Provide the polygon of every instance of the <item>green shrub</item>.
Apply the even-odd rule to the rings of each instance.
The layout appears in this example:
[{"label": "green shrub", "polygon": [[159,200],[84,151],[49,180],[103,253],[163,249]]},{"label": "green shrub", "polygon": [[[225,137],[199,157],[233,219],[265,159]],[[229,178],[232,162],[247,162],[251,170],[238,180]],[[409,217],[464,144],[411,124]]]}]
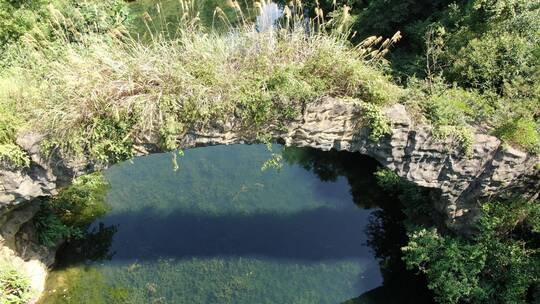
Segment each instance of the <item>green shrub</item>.
[{"label": "green shrub", "polygon": [[472,147],[474,143],[474,135],[469,127],[465,126],[453,126],[444,125],[440,126],[436,126],[433,131],[434,138],[452,138],[458,142],[463,150],[464,156],[471,156],[473,151],[472,152]]},{"label": "green shrub", "polygon": [[409,241],[407,246],[403,248],[404,254],[404,258],[409,268],[417,268],[421,271],[426,274],[428,281],[428,288],[434,291],[437,302],[442,303],[458,303],[460,299],[470,299],[478,292],[479,286],[479,275],[485,264],[486,258],[486,254],[482,248],[469,244],[465,241],[459,238],[447,238],[443,237],[434,229],[420,229],[420,230],[409,233]]},{"label": "green shrub", "polygon": [[459,82],[464,85],[485,90],[502,90],[504,85],[510,83],[518,77],[529,77],[534,70],[534,57],[532,52],[533,42],[526,38],[521,37],[515,34],[497,32],[484,35],[480,38],[476,38],[471,40],[457,52],[456,57],[450,69],[451,79]]},{"label": "green shrub", "polygon": [[493,113],[493,108],[485,97],[473,90],[467,90],[457,87],[448,87],[443,84],[438,84],[435,90],[421,104],[428,119],[435,125],[445,125],[460,126],[468,124],[481,123],[485,122],[487,118]]},{"label": "green shrub", "polygon": [[410,107],[419,109],[420,116],[426,119],[434,126],[433,131],[434,137],[439,139],[452,138],[458,142],[466,156],[471,155],[474,142],[474,134],[470,126],[483,125],[490,124],[495,110],[490,98],[474,90],[467,90],[457,87],[449,87],[442,78],[437,78],[429,82],[413,80],[410,87],[411,96],[412,100],[408,102]]},{"label": "green shrub", "polygon": [[0,144],[0,165],[4,165],[8,167],[21,168],[28,167],[30,164],[30,160],[28,156],[19,146],[12,144]]},{"label": "green shrub", "polygon": [[419,187],[403,178],[399,177],[394,171],[387,169],[379,169],[374,173],[378,185],[388,193],[399,198],[399,199],[403,205],[403,213],[407,216],[404,220],[404,225],[407,227],[414,227],[420,223],[427,225],[432,224],[432,217],[433,209],[429,195],[429,190],[424,188]]},{"label": "green shrub", "polygon": [[25,35],[33,38],[28,40],[35,40],[41,42],[60,40],[71,42],[76,42],[80,41],[81,34],[90,33],[106,33],[110,32],[117,35],[121,32],[127,16],[127,9],[125,3],[119,0],[108,1],[98,0],[83,1],[67,0],[55,0],[51,1],[35,0],[21,2],[17,1],[0,1],[0,67],[9,66],[19,58],[14,46],[20,42]]},{"label": "green shrub", "polygon": [[21,272],[10,265],[6,265],[5,263],[0,263],[0,303],[5,304],[27,304],[31,297],[31,292],[29,279],[24,276]]},{"label": "green shrub", "polygon": [[402,188],[406,182],[393,171],[388,169],[380,169],[374,173],[377,183],[382,189],[391,193],[398,193]]},{"label": "green shrub", "polygon": [[367,64],[364,60],[358,60],[361,58],[359,54],[344,46],[339,45],[344,42],[336,41],[338,48],[332,45],[322,45],[316,51],[305,63],[301,72],[313,88],[328,95],[356,97],[367,103],[374,103],[379,105],[396,103],[400,101],[404,94],[403,89],[395,85],[389,77],[383,74],[376,68]]},{"label": "green shrub", "polygon": [[83,231],[78,228],[66,226],[48,205],[44,204],[39,212],[35,216],[33,220],[34,226],[35,226],[39,243],[47,247],[51,248],[58,245],[62,241],[66,239],[79,238],[83,236]]},{"label": "green shrub", "polygon": [[81,238],[85,229],[97,218],[104,215],[108,210],[108,206],[105,201],[105,197],[109,187],[109,185],[100,173],[94,173],[77,178],[70,187],[61,191],[57,196],[50,199],[43,204],[41,209],[35,217],[34,222],[38,235],[38,238],[41,244],[51,247],[57,244],[60,240],[72,238]]},{"label": "green shrub", "polygon": [[493,131],[496,136],[509,143],[515,145],[533,153],[540,153],[540,135],[538,129],[538,125],[531,117],[518,117],[505,121]]},{"label": "green shrub", "polygon": [[63,190],[48,203],[56,215],[57,214],[61,222],[71,227],[85,228],[90,224],[98,217],[102,216],[110,209],[105,201],[106,195],[109,189],[109,184],[99,172],[82,176],[74,180],[71,186]]},{"label": "green shrub", "polygon": [[8,110],[7,106],[3,105],[0,98],[0,166],[4,165],[4,166],[16,168],[21,168],[29,166],[30,161],[28,156],[20,147],[15,144],[15,140],[18,124],[17,120],[14,116],[11,110]]},{"label": "green shrub", "polygon": [[442,303],[459,303],[463,301],[473,303],[526,303],[528,291],[540,282],[540,253],[534,240],[538,235],[540,216],[540,202],[531,202],[518,198],[511,197],[505,200],[484,203],[482,215],[478,223],[478,232],[472,240],[450,235],[442,235],[434,229],[417,228],[409,232],[409,244],[403,248],[405,260],[409,268],[416,268],[427,275],[429,289],[433,290],[438,301]]},{"label": "green shrub", "polygon": [[378,141],[385,136],[392,135],[391,123],[390,121],[378,106],[374,104],[362,102],[361,105],[363,111],[362,113],[362,117],[365,121],[367,126],[370,130],[369,138],[374,141]]}]

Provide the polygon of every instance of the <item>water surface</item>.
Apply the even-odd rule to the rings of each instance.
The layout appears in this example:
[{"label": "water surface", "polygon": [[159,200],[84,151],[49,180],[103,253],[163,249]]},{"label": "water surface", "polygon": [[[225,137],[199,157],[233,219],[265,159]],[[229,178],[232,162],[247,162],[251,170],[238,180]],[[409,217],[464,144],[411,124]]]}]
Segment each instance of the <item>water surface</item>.
[{"label": "water surface", "polygon": [[372,176],[377,162],[354,153],[324,152],[308,149],[273,147],[285,158],[281,168],[260,169],[272,155],[264,145],[236,145],[189,149],[179,160],[180,169],[174,171],[170,153],[143,157],[117,165],[105,172],[112,186],[107,199],[111,211],[93,224],[86,239],[68,244],[58,254],[58,266],[50,275],[44,303],[277,303],[423,303],[429,298],[422,281],[404,270],[399,258],[399,246],[405,241],[400,221],[399,203],[384,195]]}]

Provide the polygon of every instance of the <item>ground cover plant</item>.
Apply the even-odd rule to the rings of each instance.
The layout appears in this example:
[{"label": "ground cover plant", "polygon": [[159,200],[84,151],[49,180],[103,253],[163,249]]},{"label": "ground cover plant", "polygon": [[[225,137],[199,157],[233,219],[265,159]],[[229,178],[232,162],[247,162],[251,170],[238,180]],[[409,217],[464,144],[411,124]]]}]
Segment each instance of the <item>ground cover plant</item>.
[{"label": "ground cover plant", "polygon": [[27,303],[30,299],[31,295],[29,280],[20,271],[16,269],[11,265],[5,262],[0,262],[0,303],[11,304],[23,304]]}]

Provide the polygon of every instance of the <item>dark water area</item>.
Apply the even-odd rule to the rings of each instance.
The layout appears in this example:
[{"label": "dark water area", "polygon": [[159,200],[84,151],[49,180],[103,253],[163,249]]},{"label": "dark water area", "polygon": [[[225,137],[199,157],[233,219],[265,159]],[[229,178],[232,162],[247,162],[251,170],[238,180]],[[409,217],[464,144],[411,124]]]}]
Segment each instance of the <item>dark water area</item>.
[{"label": "dark water area", "polygon": [[[63,246],[57,255],[58,264],[51,273],[43,303],[336,303],[432,303],[432,295],[427,291],[424,279],[406,270],[401,260],[400,249],[406,242],[400,202],[384,193],[372,175],[379,165],[370,158],[354,153],[273,146],[273,153],[263,145],[236,145],[189,149],[179,160],[180,169],[174,171],[170,153],[143,157],[110,168],[105,174],[112,186],[106,201],[112,207],[107,215],[96,220],[83,240],[73,241]],[[281,155],[283,159],[279,168],[261,169],[273,154]]]}]

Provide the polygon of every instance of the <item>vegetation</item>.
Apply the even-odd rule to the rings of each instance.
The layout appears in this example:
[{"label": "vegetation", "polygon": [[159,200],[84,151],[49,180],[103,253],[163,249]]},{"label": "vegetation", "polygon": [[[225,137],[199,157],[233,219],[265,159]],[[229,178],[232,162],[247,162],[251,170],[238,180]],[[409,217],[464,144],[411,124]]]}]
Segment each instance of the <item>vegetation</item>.
[{"label": "vegetation", "polygon": [[[265,139],[271,131],[284,131],[289,121],[299,116],[307,103],[328,96],[354,100],[364,109],[363,124],[371,130],[370,139],[376,141],[391,133],[390,125],[381,108],[396,102],[404,103],[417,120],[433,125],[433,137],[441,139],[451,138],[461,145],[464,156],[471,155],[476,130],[495,135],[508,144],[532,153],[540,153],[540,3],[536,0],[408,1],[390,0],[296,1],[287,6],[276,30],[259,32],[251,22],[261,6],[248,7],[235,1],[209,1],[203,4],[165,1],[156,7],[151,1],[141,1],[128,5],[122,1],[87,0],[19,1],[0,0],[0,166],[19,169],[30,166],[29,156],[15,143],[18,132],[30,130],[45,134],[44,151],[88,157],[96,165],[130,159],[134,154],[134,146],[150,137],[157,140],[164,150],[177,149],[177,138],[190,130],[235,122],[249,136]],[[461,301],[505,303],[526,301],[538,279],[538,205],[512,197],[496,202],[485,202],[476,237],[468,239],[441,232],[432,227],[429,207],[424,204],[426,194],[388,172],[377,173],[381,185],[405,201],[410,240],[405,249],[407,263],[425,273],[440,302],[455,303]],[[105,187],[98,177],[88,177],[47,203],[36,219],[42,243],[52,247],[60,238],[76,238],[93,217],[106,211],[101,203]],[[311,18],[307,29],[302,14],[305,7]]]},{"label": "vegetation", "polygon": [[[450,112],[463,111],[462,103],[454,104],[454,99],[462,100],[463,95],[469,95],[468,107],[489,109],[488,112],[466,112],[463,117],[470,121],[451,124],[453,131],[449,134],[462,139],[469,125],[480,125],[510,144],[534,153],[538,152],[540,98],[538,85],[540,77],[540,51],[538,41],[540,34],[540,5],[539,1],[515,0],[479,0],[467,1],[439,0],[435,1],[421,0],[406,1],[394,0],[383,1],[377,0],[322,0],[318,1],[306,1],[306,6],[314,12],[319,4],[325,17],[331,15],[334,8],[347,4],[353,21],[351,40],[360,41],[372,35],[390,35],[398,30],[402,32],[403,38],[390,55],[393,74],[399,77],[402,83],[413,91],[408,104],[414,108],[421,107],[427,119],[438,126],[440,118],[431,110],[440,108],[440,101],[444,101],[444,108]],[[528,121],[527,132],[523,133],[524,121]],[[427,94],[421,99],[416,94],[423,92]],[[464,142],[465,150],[468,143]]]},{"label": "vegetation", "polygon": [[30,285],[29,281],[21,272],[10,265],[6,265],[3,261],[0,265],[0,303],[7,304],[25,304],[29,301],[31,296]]},{"label": "vegetation", "polygon": [[34,224],[38,233],[38,238],[41,244],[50,247],[54,247],[61,241],[67,239],[76,239],[82,237],[87,227],[97,218],[104,215],[108,211],[108,206],[105,201],[105,197],[108,189],[108,184],[100,173],[82,176],[76,179],[70,187],[60,192],[59,195],[44,202],[42,207],[34,219]]},{"label": "vegetation", "polygon": [[[33,40],[24,45],[14,46],[24,62],[5,70],[2,81],[9,83],[0,104],[21,116],[25,124],[19,127],[43,131],[48,135],[46,149],[86,155],[98,163],[114,162],[131,158],[133,142],[149,134],[157,134],[166,149],[175,148],[174,137],[193,128],[199,128],[213,122],[224,122],[234,114],[247,131],[259,137],[273,129],[282,129],[288,120],[296,117],[306,103],[323,96],[354,97],[368,103],[383,105],[398,101],[405,91],[392,83],[379,67],[381,55],[400,38],[398,34],[382,44],[380,38],[367,40],[360,49],[354,48],[338,33],[327,33],[321,30],[307,37],[302,27],[291,26],[290,31],[255,33],[252,26],[247,24],[237,30],[236,34],[203,33],[197,24],[181,23],[174,38],[155,34],[149,44],[125,37],[114,39],[109,35],[92,34],[87,30],[76,35],[76,41],[70,38],[75,33],[67,26],[71,19],[55,9],[55,16],[64,23],[51,23],[56,39],[48,43]],[[384,132],[380,124],[374,127],[375,132]]]},{"label": "vegetation", "polygon": [[[419,217],[418,201],[407,194],[407,182],[403,181],[392,172],[387,170],[376,172],[380,185],[389,189],[399,189],[400,197],[406,206],[408,218],[409,242],[403,249],[405,261],[410,268],[418,269],[427,276],[429,288],[433,290],[439,303],[459,303],[464,301],[474,303],[526,303],[540,282],[540,252],[539,248],[540,234],[540,202],[529,202],[521,198],[512,196],[496,201],[487,202],[482,205],[483,212],[478,222],[478,233],[470,238],[439,232],[433,225]],[[423,204],[427,201],[424,197]]]}]

